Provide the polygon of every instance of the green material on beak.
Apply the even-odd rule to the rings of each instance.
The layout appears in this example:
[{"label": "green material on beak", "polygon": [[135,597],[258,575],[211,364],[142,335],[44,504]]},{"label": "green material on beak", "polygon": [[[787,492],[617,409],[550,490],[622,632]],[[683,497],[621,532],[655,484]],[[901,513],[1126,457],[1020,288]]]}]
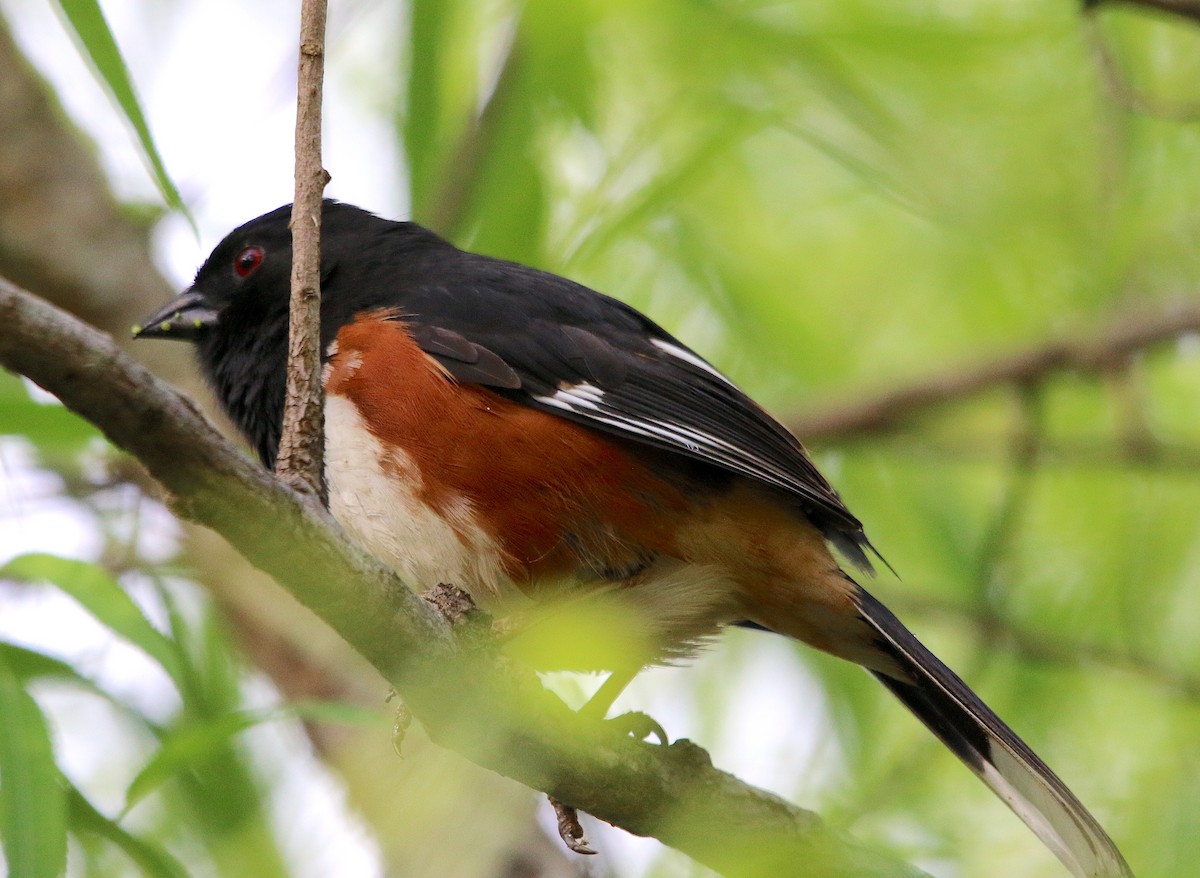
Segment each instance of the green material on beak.
[{"label": "green material on beak", "polygon": [[207,302],[202,294],[190,290],[183,293],[133,327],[132,332],[134,339],[157,338],[194,341],[208,328],[217,325],[219,314]]}]

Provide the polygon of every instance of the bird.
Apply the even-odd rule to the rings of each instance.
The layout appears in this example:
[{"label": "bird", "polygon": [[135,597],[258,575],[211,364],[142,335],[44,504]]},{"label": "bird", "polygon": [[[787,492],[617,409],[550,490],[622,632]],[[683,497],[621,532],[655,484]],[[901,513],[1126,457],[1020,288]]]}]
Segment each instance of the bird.
[{"label": "bird", "polygon": [[[557,594],[612,595],[633,607],[644,629],[584,710],[601,715],[642,666],[689,656],[728,624],[767,629],[865,667],[1024,822],[1076,878],[1130,878],[1133,873],[1113,841],[1063,781],[953,672],[853,577],[848,567],[869,576],[877,553],[854,516],[793,434],[712,364],[635,308],[566,278],[517,263],[462,250],[417,223],[390,220],[349,204],[325,198],[320,215],[321,349],[329,511],[351,537],[416,588],[456,584],[482,606],[504,606],[507,598],[549,603]],[[133,329],[136,338],[188,340],[217,399],[268,468],[276,462],[284,408],[292,243],[289,204],[233,229],[212,251],[188,288]]]}]

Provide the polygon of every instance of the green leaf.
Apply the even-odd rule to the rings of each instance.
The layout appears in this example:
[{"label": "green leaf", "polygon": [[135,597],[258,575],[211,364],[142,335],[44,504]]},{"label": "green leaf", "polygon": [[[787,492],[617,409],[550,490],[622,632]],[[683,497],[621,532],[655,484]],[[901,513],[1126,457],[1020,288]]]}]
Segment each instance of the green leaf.
[{"label": "green leaf", "polygon": [[284,705],[275,711],[275,718],[288,718],[292,717],[324,723],[369,727],[381,725],[383,721],[380,712],[356,705],[342,702],[316,701],[303,701]]},{"label": "green leaf", "polygon": [[163,847],[140,838],[123,829],[119,824],[98,811],[86,797],[73,785],[68,784],[67,795],[72,830],[77,833],[90,833],[107,840],[119,848],[147,875],[159,878],[187,878],[187,870]]},{"label": "green leaf", "polygon": [[427,212],[437,185],[438,175],[451,139],[443,124],[446,86],[439,79],[456,5],[442,0],[414,0],[411,6],[412,36],[406,112],[402,124],[412,194],[414,214],[420,217]]},{"label": "green leaf", "polygon": [[283,707],[264,710],[227,712],[206,722],[190,724],[171,731],[166,735],[161,746],[135,777],[126,791],[126,811],[171,778],[220,755],[229,745],[232,738],[242,732],[264,722],[301,717],[318,721],[367,726],[381,724],[380,715],[349,705],[327,702],[300,702]]},{"label": "green leaf", "polygon": [[17,679],[23,684],[36,680],[48,679],[82,685],[92,691],[99,692],[95,684],[82,675],[68,663],[43,653],[13,644],[0,642],[0,662],[4,662]]},{"label": "green leaf", "polygon": [[533,0],[525,5],[520,23],[522,34],[521,48],[529,53],[529,69],[534,81],[530,83],[530,91],[544,100],[551,97],[559,101],[589,129],[595,123],[595,102],[598,97],[595,42],[599,8],[587,3],[562,3],[555,0]]},{"label": "green leaf", "polygon": [[67,826],[67,806],[46,723],[36,703],[20,684],[15,673],[0,659],[0,810],[0,833],[10,874],[24,878],[58,878],[66,868]]},{"label": "green leaf", "polygon": [[208,760],[222,751],[236,734],[263,721],[267,716],[261,712],[239,712],[224,714],[208,722],[188,725],[169,732],[160,747],[134,778],[127,789],[124,810],[126,812],[169,779]]},{"label": "green leaf", "polygon": [[0,661],[5,663],[23,686],[27,686],[32,682],[50,681],[71,686],[105,700],[124,716],[158,734],[157,726],[140,711],[80,672],[68,663],[47,654],[10,643],[0,642]]},{"label": "green leaf", "polygon": [[58,4],[99,76],[135,131],[138,141],[156,184],[168,205],[185,216],[196,230],[195,220],[187,209],[177,188],[169,175],[149,128],[134,89],[131,76],[98,2],[94,0],[58,0]]},{"label": "green leaf", "polygon": [[36,446],[42,456],[73,455],[82,451],[87,443],[101,435],[94,426],[55,402],[40,402],[32,398],[20,378],[10,373],[0,371],[0,426],[0,433],[23,436]]},{"label": "green leaf", "polygon": [[136,646],[157,662],[182,690],[183,676],[180,660],[173,644],[150,623],[117,582],[97,564],[62,558],[47,554],[32,553],[15,558],[0,569],[0,577],[33,582],[44,581],[52,583],[75,599],[99,621],[119,636]]}]

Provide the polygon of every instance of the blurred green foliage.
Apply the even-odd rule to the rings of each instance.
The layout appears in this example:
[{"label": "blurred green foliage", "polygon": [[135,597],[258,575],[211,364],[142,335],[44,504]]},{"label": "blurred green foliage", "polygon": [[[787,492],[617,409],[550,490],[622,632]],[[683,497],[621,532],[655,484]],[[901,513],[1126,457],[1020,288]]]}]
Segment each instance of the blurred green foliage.
[{"label": "blurred green foliage", "polygon": [[[243,715],[238,711],[243,697],[240,672],[222,625],[208,611],[196,619],[180,609],[171,589],[161,586],[154,590],[169,622],[165,634],[152,625],[122,585],[99,565],[32,553],[17,557],[0,569],[0,579],[32,585],[51,583],[70,596],[119,639],[141,651],[168,677],[178,707],[166,722],[68,664],[18,645],[4,644],[0,656],[0,697],[5,698],[5,741],[0,746],[0,785],[6,799],[5,817],[17,832],[6,832],[4,849],[12,875],[39,877],[60,875],[66,857],[67,825],[82,843],[84,868],[78,874],[128,874],[132,864],[143,874],[168,878],[189,874],[162,843],[192,848],[192,870],[202,863],[221,874],[288,875],[265,815],[265,792],[234,735],[277,714]],[[51,687],[102,697],[128,725],[128,733],[146,755],[146,763],[128,782],[123,810],[117,819],[103,815],[57,768],[37,703],[22,688],[9,698],[15,683],[39,693]],[[162,794],[150,841],[122,827],[128,812],[153,791]]]},{"label": "blurred green foliage", "polygon": [[107,22],[100,4],[97,0],[59,0],[58,6],[98,78],[132,129],[143,158],[160,193],[169,207],[182,213],[195,228],[195,223],[176,186],[168,173],[136,93],[131,76]]},{"label": "blurred green foliage", "polygon": [[[409,28],[396,39],[409,73],[394,119],[415,217],[471,248],[561,271],[648,311],[782,415],[849,402],[1065,336],[1079,338],[1196,300],[1200,270],[1200,24],[1124,4],[1085,15],[1076,3],[928,0],[773,2],[726,0],[412,0]],[[1180,876],[1200,860],[1200,531],[1200,365],[1194,335],[1143,353],[1107,375],[1054,375],[1024,391],[1002,388],[919,415],[896,431],[852,434],[813,451],[904,581],[885,576],[873,588],[1062,774],[1117,839],[1139,876]],[[861,672],[800,648],[795,657],[822,680],[837,742],[811,784],[788,792],[857,834],[945,876],[1060,875],[1038,843]],[[133,713],[156,754],[133,797],[152,781],[194,821],[163,821],[158,837],[175,846],[186,824],[215,874],[287,874],[262,818],[262,791],[232,737],[245,724],[227,645],[211,618],[194,628],[175,615],[163,635],[137,619],[103,570],[43,558],[21,560],[4,575],[52,580],[165,668],[183,704],[168,725]],[[31,683],[45,677],[96,691],[76,670],[10,646],[0,656],[1,762],[6,853],[40,876],[59,871],[67,831],[112,839],[148,874],[175,875],[179,867],[160,847],[138,860],[139,841],[60,782]],[[0,379],[3,431],[23,435],[52,467],[85,451],[95,433],[58,409],[30,400],[16,379]],[[738,634],[715,662],[672,680],[694,690],[713,739],[733,721],[725,709],[755,648],[755,638]],[[651,875],[697,874],[668,854]],[[20,834],[34,812],[38,838]]]}]

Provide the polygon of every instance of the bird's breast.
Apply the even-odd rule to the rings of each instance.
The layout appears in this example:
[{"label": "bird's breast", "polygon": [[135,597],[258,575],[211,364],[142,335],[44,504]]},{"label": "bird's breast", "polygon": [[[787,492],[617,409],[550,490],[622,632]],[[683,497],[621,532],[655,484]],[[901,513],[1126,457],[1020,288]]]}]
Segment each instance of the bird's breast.
[{"label": "bird's breast", "polygon": [[429,485],[416,459],[402,447],[386,445],[373,433],[352,399],[330,394],[326,402],[326,475],[329,486],[330,511],[356,542],[399,573],[409,586],[421,591],[440,583],[457,584],[485,604],[513,587],[504,567],[503,552],[493,537],[486,532],[468,497],[441,497],[437,505],[428,501]]}]

